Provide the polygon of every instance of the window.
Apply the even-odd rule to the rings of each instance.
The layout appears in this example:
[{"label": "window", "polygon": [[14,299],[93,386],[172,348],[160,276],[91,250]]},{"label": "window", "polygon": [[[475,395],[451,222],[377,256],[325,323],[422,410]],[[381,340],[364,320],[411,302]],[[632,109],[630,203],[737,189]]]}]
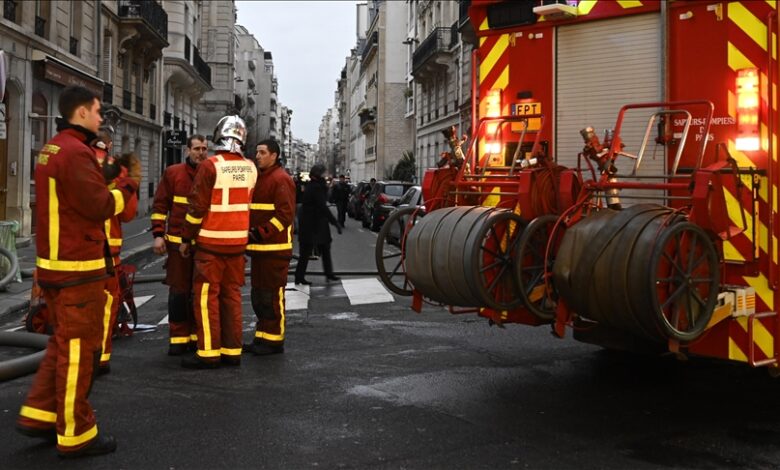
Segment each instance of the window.
[{"label": "window", "polygon": [[109,30],[105,30],[103,39],[101,73],[101,78],[108,83],[112,83],[113,73],[112,67],[113,61],[113,38]]},{"label": "window", "polygon": [[80,40],[81,36],[83,8],[82,2],[70,2],[70,40],[69,49],[72,55],[80,55]]}]

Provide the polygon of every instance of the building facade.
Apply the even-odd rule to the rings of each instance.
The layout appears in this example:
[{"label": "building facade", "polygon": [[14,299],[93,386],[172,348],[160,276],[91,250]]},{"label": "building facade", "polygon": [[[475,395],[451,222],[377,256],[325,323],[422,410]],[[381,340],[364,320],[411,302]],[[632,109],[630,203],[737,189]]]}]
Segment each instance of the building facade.
[{"label": "building facade", "polygon": [[0,22],[0,48],[4,53],[7,71],[6,90],[0,110],[4,118],[0,123],[0,219],[17,220],[20,225],[19,235],[25,237],[36,232],[34,174],[36,156],[44,143],[56,133],[55,117],[59,114],[57,106],[61,90],[70,85],[86,86],[103,98],[106,124],[114,128],[114,152],[135,152],[141,159],[144,170],[142,187],[139,193],[139,213],[148,213],[155,182],[159,178],[161,129],[160,114],[161,87],[163,74],[162,51],[168,44],[168,19],[165,10],[155,1],[116,0],[69,2],[40,0],[30,1],[7,0],[2,3]]},{"label": "building facade", "polygon": [[411,57],[407,70],[413,79],[409,84],[407,95],[408,106],[415,126],[415,152],[418,168],[417,175],[420,180],[426,168],[433,167],[440,157],[441,152],[449,151],[450,147],[442,131],[455,125],[459,134],[470,134],[471,95],[471,43],[463,40],[461,19],[468,24],[468,16],[463,14],[462,3],[467,8],[469,2],[418,0],[407,0],[406,5],[409,20],[407,45],[409,49],[407,55]]},{"label": "building facade", "polygon": [[219,119],[228,114],[235,114],[242,106],[240,99],[235,93],[237,76],[235,69],[238,41],[235,30],[237,12],[234,0],[202,1],[201,16],[201,43],[200,52],[211,70],[211,83],[212,89],[204,94],[197,106],[198,118],[198,133],[205,135],[210,139],[214,129]]},{"label": "building facade", "polygon": [[168,33],[170,46],[164,50],[163,105],[163,131],[161,169],[168,166],[182,161],[184,144],[189,136],[195,134],[199,127],[198,104],[205,93],[211,90],[211,69],[201,56],[200,49],[202,29],[201,7],[203,2],[196,0],[173,1],[167,0],[162,4],[168,15]]},{"label": "building facade", "polygon": [[251,145],[269,137],[270,125],[271,92],[273,65],[270,52],[264,50],[254,36],[244,27],[237,24],[235,28],[238,41],[238,59],[236,63],[236,94],[242,102],[240,113],[247,126],[247,142]]}]

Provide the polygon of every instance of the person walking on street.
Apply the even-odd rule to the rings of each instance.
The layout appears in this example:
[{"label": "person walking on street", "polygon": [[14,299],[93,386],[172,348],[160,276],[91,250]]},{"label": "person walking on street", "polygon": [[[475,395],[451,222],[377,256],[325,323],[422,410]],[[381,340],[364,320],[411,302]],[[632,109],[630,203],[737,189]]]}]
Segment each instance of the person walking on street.
[{"label": "person walking on street", "polygon": [[335,281],[340,279],[334,275],[330,249],[332,240],[329,227],[329,223],[336,226],[338,233],[342,234],[342,227],[334,217],[327,205],[327,187],[323,176],[325,172],[325,166],[321,164],[315,164],[310,171],[310,180],[304,188],[298,237],[300,245],[298,262],[295,273],[295,283],[307,285],[311,284],[305,277],[309,259],[313,249],[317,248],[321,257],[327,280]]},{"label": "person walking on street", "polygon": [[166,277],[164,283],[169,286],[168,303],[169,337],[168,355],[175,356],[184,354],[188,349],[197,347],[197,339],[192,301],[193,263],[192,257],[185,258],[179,252],[184,223],[188,205],[188,196],[191,191],[197,167],[207,157],[207,141],[205,136],[196,133],[188,138],[186,161],[167,167],[157,188],[154,199],[151,218],[152,232],[154,239],[153,251],[158,255],[168,255],[165,263]]},{"label": "person walking on street", "polygon": [[184,257],[190,256],[191,242],[195,239],[193,294],[194,313],[197,330],[197,351],[194,357],[183,358],[181,365],[186,368],[206,369],[219,367],[220,363],[238,366],[242,350],[242,329],[241,288],[244,284],[245,251],[248,240],[250,204],[257,177],[256,165],[243,157],[247,126],[240,117],[234,115],[221,118],[213,132],[216,154],[202,162],[198,167],[188,201],[180,253]]},{"label": "person walking on street", "polygon": [[339,180],[334,186],[332,190],[332,198],[337,208],[337,219],[340,225],[343,227],[345,226],[347,204],[350,196],[350,188],[346,181],[346,176],[342,174],[339,176]]},{"label": "person walking on street", "polygon": [[292,256],[292,226],[295,215],[295,186],[293,181],[279,163],[280,148],[276,141],[270,139],[260,142],[257,146],[256,161],[259,171],[251,206],[249,241],[247,252],[251,260],[251,303],[257,319],[255,335],[252,343],[245,346],[243,350],[258,355],[265,355],[283,353],[285,336],[285,287],[287,283],[289,263]]},{"label": "person walking on street", "polygon": [[116,449],[116,439],[105,433],[99,433],[93,409],[87,399],[101,351],[101,339],[103,331],[104,306],[110,294],[104,289],[111,258],[105,256],[107,252],[105,229],[105,219],[120,213],[137,191],[140,178],[139,168],[131,168],[128,175],[116,179],[114,189],[108,189],[94,152],[88,144],[94,140],[101,123],[100,100],[92,91],[74,85],[62,91],[58,104],[61,117],[57,119],[57,133],[39,152],[35,172],[38,228],[36,239],[36,261],[38,281],[49,309],[54,334],[49,338],[46,351],[15,425],[19,433],[56,442],[60,457],[69,458],[109,453]]},{"label": "person walking on street", "polygon": [[[112,259],[113,271],[106,282],[106,290],[112,294],[107,300],[104,310],[103,336],[101,345],[102,349],[98,371],[98,375],[103,375],[110,372],[110,359],[112,351],[113,335],[121,302],[120,270],[121,262],[121,251],[123,240],[122,224],[132,221],[136,214],[138,202],[137,194],[132,196],[122,212],[109,218],[105,222],[105,232],[110,255]],[[134,172],[140,174],[141,162],[135,154],[127,153],[118,158],[109,155],[112,145],[111,136],[105,131],[100,131],[94,150],[98,161],[101,165],[104,178],[109,189],[113,189],[117,178],[128,172],[122,168],[135,168]]]}]

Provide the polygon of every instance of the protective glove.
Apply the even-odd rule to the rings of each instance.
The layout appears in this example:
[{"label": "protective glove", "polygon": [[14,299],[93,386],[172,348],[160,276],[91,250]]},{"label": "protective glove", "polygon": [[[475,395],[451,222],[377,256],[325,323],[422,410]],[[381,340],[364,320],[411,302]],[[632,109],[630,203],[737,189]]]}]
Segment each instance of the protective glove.
[{"label": "protective glove", "polygon": [[140,186],[142,169],[140,159],[133,153],[126,153],[117,159],[120,165],[126,168],[128,173],[128,177],[136,181],[136,183]]},{"label": "protective glove", "polygon": [[251,227],[248,233],[248,235],[249,241],[253,243],[260,243],[262,240],[259,231],[256,227]]}]

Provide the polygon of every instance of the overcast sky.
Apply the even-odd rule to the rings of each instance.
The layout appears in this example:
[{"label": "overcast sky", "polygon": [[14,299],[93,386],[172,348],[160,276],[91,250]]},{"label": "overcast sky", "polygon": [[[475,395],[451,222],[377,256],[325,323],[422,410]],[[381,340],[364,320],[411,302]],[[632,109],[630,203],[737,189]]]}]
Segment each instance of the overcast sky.
[{"label": "overcast sky", "polygon": [[356,13],[355,0],[343,1],[237,1],[238,16],[237,22],[248,29],[266,51],[272,51],[275,70],[278,81],[278,98],[282,104],[293,110],[292,120],[293,136],[309,143],[317,143],[319,123],[326,110],[334,104],[334,94],[341,69],[350,50],[356,43],[355,23]]}]

